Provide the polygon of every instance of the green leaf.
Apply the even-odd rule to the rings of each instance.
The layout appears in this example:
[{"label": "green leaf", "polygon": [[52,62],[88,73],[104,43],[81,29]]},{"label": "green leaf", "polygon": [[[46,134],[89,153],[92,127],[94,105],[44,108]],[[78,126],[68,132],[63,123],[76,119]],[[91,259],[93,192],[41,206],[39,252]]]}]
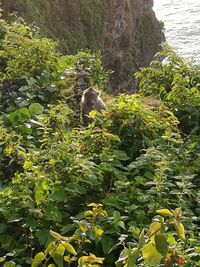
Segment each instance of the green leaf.
[{"label": "green leaf", "polygon": [[18,113],[16,112],[11,112],[10,114],[9,112],[8,119],[13,125],[17,125],[19,120]]},{"label": "green leaf", "polygon": [[55,201],[63,201],[67,199],[67,195],[64,189],[59,189],[61,190],[58,190],[49,195],[49,198]]},{"label": "green leaf", "polygon": [[25,161],[23,165],[24,170],[30,169],[33,165],[34,164],[30,161]]},{"label": "green leaf", "polygon": [[38,186],[36,187],[35,188],[35,200],[37,204],[38,205],[45,201],[46,199],[46,193],[45,195],[43,190],[40,190],[42,189]]},{"label": "green leaf", "polygon": [[63,258],[65,250],[64,246],[61,244],[59,244],[55,251],[52,255],[53,258],[55,262],[59,267],[63,267]]},{"label": "green leaf", "polygon": [[21,107],[23,108],[20,108],[17,112],[18,117],[20,122],[24,122],[28,120],[30,118],[30,114],[29,110],[25,107]]},{"label": "green leaf", "polygon": [[11,249],[10,246],[12,245],[13,239],[11,235],[5,234],[0,236],[1,247],[4,248],[4,249],[9,251]]},{"label": "green leaf", "polygon": [[15,267],[17,265],[12,261],[8,261],[10,262],[6,262],[3,266],[4,267]]},{"label": "green leaf", "polygon": [[48,240],[50,236],[49,231],[47,230],[38,230],[35,235],[36,235],[36,236],[38,239],[41,246],[45,245]]},{"label": "green leaf", "polygon": [[24,132],[24,134],[31,135],[33,131],[32,130],[31,128],[24,125],[20,125],[16,128],[23,134]]},{"label": "green leaf", "polygon": [[56,206],[50,205],[46,207],[45,212],[46,213],[44,213],[47,219],[50,220],[57,222],[60,222],[58,223],[62,222],[62,215],[58,208]]},{"label": "green leaf", "polygon": [[155,245],[158,252],[164,256],[166,256],[166,255],[168,251],[168,244],[166,236],[163,234],[156,234],[155,237]]},{"label": "green leaf", "polygon": [[140,235],[138,243],[138,249],[140,249],[144,246],[145,242],[145,238],[144,229],[143,229]]},{"label": "green leaf", "polygon": [[0,234],[4,233],[7,229],[8,226],[6,225],[8,224],[2,223],[0,225]]},{"label": "green leaf", "polygon": [[69,225],[65,225],[61,230],[61,234],[63,235],[67,233],[75,228],[75,225],[73,224],[67,224]]},{"label": "green leaf", "polygon": [[113,245],[113,239],[110,237],[104,237],[101,239],[102,247],[104,254],[108,254],[108,253],[112,247]]},{"label": "green leaf", "polygon": [[155,247],[151,241],[150,243],[146,244],[142,249],[142,253],[145,260],[148,265],[156,267],[154,266],[157,266],[160,262],[162,257]]},{"label": "green leaf", "polygon": [[138,248],[133,248],[130,252],[129,254],[127,263],[127,267],[132,267],[136,266],[136,264],[135,266],[136,262],[140,255],[139,252]]},{"label": "green leaf", "polygon": [[45,258],[45,256],[43,252],[39,252],[41,253],[36,254],[33,260],[31,267],[35,267],[39,266],[40,262],[41,264],[42,262]]},{"label": "green leaf", "polygon": [[29,106],[29,110],[32,116],[33,115],[38,115],[43,113],[44,109],[44,107],[38,103],[33,103]]}]

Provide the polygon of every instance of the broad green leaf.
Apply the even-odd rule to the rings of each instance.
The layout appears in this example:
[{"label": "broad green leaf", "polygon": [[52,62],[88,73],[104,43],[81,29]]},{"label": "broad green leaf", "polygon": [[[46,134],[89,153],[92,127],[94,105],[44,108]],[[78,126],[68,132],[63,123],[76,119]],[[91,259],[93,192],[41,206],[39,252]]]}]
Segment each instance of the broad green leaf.
[{"label": "broad green leaf", "polygon": [[162,210],[157,210],[156,212],[161,215],[164,215],[172,217],[173,215],[173,213],[168,209],[160,209]]},{"label": "broad green leaf", "polygon": [[14,125],[17,125],[19,120],[18,113],[16,112],[11,112],[10,114],[9,112],[8,118],[10,122]]},{"label": "broad green leaf", "polygon": [[2,234],[7,230],[8,226],[7,224],[3,223],[1,223],[0,226],[0,234]]},{"label": "broad green leaf", "polygon": [[6,250],[10,251],[10,247],[13,241],[13,237],[11,235],[5,234],[0,236],[1,247],[5,249]]},{"label": "broad green leaf", "polygon": [[49,195],[49,198],[55,201],[65,201],[67,199],[67,195],[64,189],[59,189],[61,190],[58,190]]},{"label": "broad green leaf", "polygon": [[58,208],[56,207],[58,206],[53,206],[53,204],[48,206],[47,206],[45,210],[45,215],[48,220],[51,220],[57,222],[62,222],[62,215]]},{"label": "broad green leaf", "polygon": [[151,241],[150,243],[146,244],[142,249],[142,253],[145,260],[148,265],[153,266],[158,266],[158,265],[160,262],[162,257],[160,253],[156,250],[156,248]]},{"label": "broad green leaf", "polygon": [[30,114],[29,110],[25,107],[21,107],[23,108],[20,108],[17,112],[18,117],[20,122],[24,122],[28,120],[30,118]]},{"label": "broad green leaf", "polygon": [[43,252],[39,252],[41,253],[36,254],[33,260],[31,267],[36,267],[40,265],[41,262],[42,264],[42,262],[45,258],[45,256]]},{"label": "broad green leaf", "polygon": [[29,106],[29,110],[32,115],[38,115],[43,113],[44,109],[44,107],[38,103],[33,103]]},{"label": "broad green leaf", "polygon": [[113,240],[112,238],[108,236],[109,237],[104,237],[101,239],[102,247],[104,254],[108,254],[113,245]]},{"label": "broad green leaf", "polygon": [[63,235],[67,233],[75,228],[75,225],[73,224],[67,224],[69,225],[65,225],[61,230],[61,234]]},{"label": "broad green leaf", "polygon": [[65,250],[65,249],[62,244],[59,244],[55,251],[52,255],[53,258],[55,262],[59,267],[63,267],[63,258]]},{"label": "broad green leaf", "polygon": [[32,130],[29,124],[26,124],[26,127],[25,125],[21,125],[17,126],[17,128],[23,135],[23,133],[29,135],[31,135],[33,131]]},{"label": "broad green leaf", "polygon": [[7,262],[2,266],[5,267],[15,267],[16,266],[15,262],[11,261]]},{"label": "broad green leaf", "polygon": [[46,244],[46,243],[50,236],[49,231],[45,230],[40,230],[35,233],[37,234],[35,234],[38,239],[41,246]]},{"label": "broad green leaf", "polygon": [[56,232],[55,232],[51,230],[50,231],[51,236],[52,236],[57,240],[61,240],[62,238],[62,236]]},{"label": "broad green leaf", "polygon": [[73,255],[77,255],[77,253],[75,249],[74,248],[70,243],[66,242],[67,243],[62,243],[62,245],[69,253]]},{"label": "broad green leaf", "polygon": [[156,234],[155,237],[155,245],[158,252],[164,256],[166,256],[166,255],[168,251],[168,244],[166,236],[163,234]]}]

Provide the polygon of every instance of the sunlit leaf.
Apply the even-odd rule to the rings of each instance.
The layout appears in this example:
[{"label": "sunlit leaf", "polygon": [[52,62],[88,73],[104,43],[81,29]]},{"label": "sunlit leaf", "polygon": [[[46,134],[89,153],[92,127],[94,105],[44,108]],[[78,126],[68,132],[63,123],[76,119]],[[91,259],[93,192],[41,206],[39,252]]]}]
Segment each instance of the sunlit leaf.
[{"label": "sunlit leaf", "polygon": [[29,110],[32,115],[38,115],[42,113],[43,113],[44,109],[44,107],[38,103],[33,103],[29,106]]},{"label": "sunlit leaf", "polygon": [[177,233],[180,238],[180,239],[184,241],[186,239],[185,234],[185,230],[183,224],[180,222],[176,224],[176,229]]},{"label": "sunlit leaf", "polygon": [[52,256],[55,262],[59,267],[63,267],[63,258],[65,250],[65,249],[62,244],[59,244],[55,250],[52,254]]},{"label": "sunlit leaf", "polygon": [[50,229],[50,234],[57,240],[61,240],[62,238],[62,236],[56,232],[55,232],[51,230]]},{"label": "sunlit leaf", "polygon": [[41,253],[36,254],[33,260],[31,267],[36,267],[40,265],[41,262],[42,264],[42,262],[45,258],[45,256],[43,252],[39,252]]},{"label": "sunlit leaf", "polygon": [[160,253],[158,252],[156,248],[153,244],[153,243],[149,242],[151,243],[146,244],[142,249],[142,253],[145,260],[148,265],[153,266],[158,266],[158,265],[160,262],[162,257]]},{"label": "sunlit leaf", "polygon": [[156,212],[161,215],[164,215],[172,217],[173,215],[173,213],[168,209],[160,209],[162,210],[157,210]]},{"label": "sunlit leaf", "polygon": [[75,249],[74,248],[70,243],[66,242],[67,243],[62,243],[62,245],[69,253],[73,255],[77,255],[77,253]]},{"label": "sunlit leaf", "polygon": [[155,234],[159,233],[161,229],[161,223],[159,222],[153,222],[152,224],[151,222],[150,228],[148,234],[149,238],[153,241],[155,237]]}]

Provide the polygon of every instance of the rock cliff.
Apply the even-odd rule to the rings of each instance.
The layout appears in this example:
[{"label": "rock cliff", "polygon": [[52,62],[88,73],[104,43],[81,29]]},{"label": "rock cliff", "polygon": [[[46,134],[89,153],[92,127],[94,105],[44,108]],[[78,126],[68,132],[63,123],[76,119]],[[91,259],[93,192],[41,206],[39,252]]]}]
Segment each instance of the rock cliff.
[{"label": "rock cliff", "polygon": [[77,0],[59,0],[55,1],[43,0],[17,0],[2,0],[2,7],[7,18],[9,13],[15,11],[29,22],[35,22],[41,29],[44,34],[51,38],[59,40],[62,50],[68,53],[75,53],[82,48],[90,48],[93,50],[101,49],[103,53],[103,57],[104,65],[114,71],[111,78],[111,83],[112,87],[115,91],[128,90],[132,91],[134,87],[134,82],[133,73],[141,67],[148,65],[153,58],[155,53],[160,49],[160,45],[164,38],[161,25],[156,18],[152,9],[153,5],[153,0]]}]

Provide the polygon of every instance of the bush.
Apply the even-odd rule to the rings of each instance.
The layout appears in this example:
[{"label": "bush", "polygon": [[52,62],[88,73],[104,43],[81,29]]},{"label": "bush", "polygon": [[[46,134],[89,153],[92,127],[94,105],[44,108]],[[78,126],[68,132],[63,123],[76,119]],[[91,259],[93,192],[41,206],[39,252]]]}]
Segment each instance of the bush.
[{"label": "bush", "polygon": [[[180,98],[194,91],[188,85],[186,77],[182,78],[180,70],[187,72],[187,76],[194,79],[195,95],[198,88],[198,73],[183,64],[181,59],[176,59],[172,69],[161,63],[157,63],[159,67],[145,69],[139,75],[141,79],[141,91],[146,94],[146,84],[150,80],[150,88],[155,88],[152,83],[167,85],[162,95],[158,89],[156,95],[160,94],[161,99],[136,95],[122,95],[112,100],[108,100],[107,109],[101,113],[93,111],[89,114],[94,120],[87,128],[81,127],[78,119],[80,96],[86,86],[97,84],[100,89],[104,89],[108,72],[102,68],[100,54],[95,55],[87,51],[71,56],[61,56],[56,50],[54,42],[42,38],[32,29],[23,22],[10,23],[1,20],[1,50],[2,60],[0,64],[2,86],[0,128],[0,173],[2,178],[0,186],[0,242],[1,246],[0,261],[5,266],[38,266],[43,263],[49,266],[101,266],[112,267],[116,261],[116,266],[141,266],[154,265],[163,266],[169,263],[177,266],[185,261],[186,266],[199,266],[199,217],[200,191],[198,178],[200,158],[199,154],[200,144],[198,135],[191,134],[182,139],[177,126],[179,122],[174,115],[175,112],[181,121],[181,127],[187,133],[189,124],[183,120],[183,105],[176,94],[183,83]],[[188,115],[194,107],[198,108],[198,95],[196,99],[188,98],[192,105],[189,111],[189,103],[185,105]],[[154,218],[156,210],[167,210],[168,218],[162,213]],[[152,231],[156,222],[159,227],[157,234]],[[19,55],[24,51],[29,54],[29,58]],[[163,71],[168,74],[159,79]],[[178,112],[173,105],[180,105]],[[146,234],[150,225],[150,235]],[[149,261],[153,257],[157,261]]]},{"label": "bush", "polygon": [[161,58],[165,60],[161,61],[154,61],[151,63],[151,67],[145,68],[135,74],[139,81],[140,91],[143,95],[156,95],[160,97],[163,101],[173,112],[180,122],[180,126],[183,132],[188,133],[192,130],[199,131],[200,115],[200,71],[199,67],[186,62],[183,58],[179,57],[176,53],[167,46],[164,46],[164,50],[157,55]]}]

